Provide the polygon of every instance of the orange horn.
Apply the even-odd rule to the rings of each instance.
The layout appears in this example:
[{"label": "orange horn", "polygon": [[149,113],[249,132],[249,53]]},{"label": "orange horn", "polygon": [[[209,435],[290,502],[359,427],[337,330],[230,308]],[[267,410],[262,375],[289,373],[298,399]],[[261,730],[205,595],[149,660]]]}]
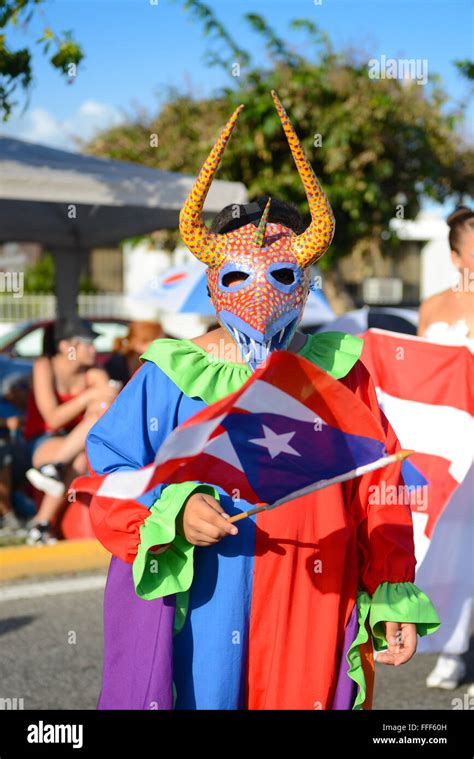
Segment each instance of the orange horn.
[{"label": "orange horn", "polygon": [[274,90],[271,93],[295,162],[305,190],[312,219],[310,226],[302,233],[294,237],[292,243],[292,249],[296,259],[301,267],[307,267],[322,256],[328,248],[333,238],[335,226],[335,219],[329,202],[306,156],[284,108]]},{"label": "orange horn", "polygon": [[194,185],[180,213],[180,232],[184,243],[197,259],[210,266],[217,266],[224,256],[224,243],[223,236],[209,232],[201,217],[202,209],[210,187],[240,112],[244,106],[240,105],[235,111],[225,126],[202,167]]}]

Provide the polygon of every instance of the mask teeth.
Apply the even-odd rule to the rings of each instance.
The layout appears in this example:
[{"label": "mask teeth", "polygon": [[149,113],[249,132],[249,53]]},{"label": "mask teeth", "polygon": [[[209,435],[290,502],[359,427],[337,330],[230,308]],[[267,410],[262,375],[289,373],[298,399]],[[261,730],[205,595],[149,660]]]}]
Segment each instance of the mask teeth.
[{"label": "mask teeth", "polygon": [[241,337],[239,333],[236,328],[232,328],[233,330],[235,339],[239,347],[241,344]]},{"label": "mask teeth", "polygon": [[280,338],[281,332],[280,335],[276,334],[272,337],[271,344],[271,348],[275,348],[278,347],[278,343],[280,342]]},{"label": "mask teeth", "polygon": [[243,333],[240,333],[235,327],[231,327],[232,333],[245,361],[248,363],[253,359],[252,365],[256,366],[266,360],[273,349],[278,346],[287,328],[286,327],[269,339],[259,344],[254,338],[250,338]]}]

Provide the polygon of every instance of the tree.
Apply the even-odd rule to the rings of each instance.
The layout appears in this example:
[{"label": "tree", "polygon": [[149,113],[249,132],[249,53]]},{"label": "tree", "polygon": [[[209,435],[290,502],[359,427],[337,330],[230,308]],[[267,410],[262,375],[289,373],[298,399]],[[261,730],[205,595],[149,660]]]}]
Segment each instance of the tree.
[{"label": "tree", "polygon": [[245,18],[262,39],[270,63],[264,70],[251,62],[250,53],[238,61],[238,47],[216,21],[211,10],[200,1],[188,0],[186,4],[204,24],[206,33],[212,35],[214,44],[225,48],[207,56],[211,64],[222,66],[231,74],[232,83],[210,100],[194,99],[192,94],[169,90],[168,100],[157,115],[140,114],[132,122],[101,133],[86,148],[87,152],[106,157],[137,161],[153,167],[192,174],[196,174],[223,124],[240,101],[245,105],[217,176],[222,179],[243,181],[247,185],[251,200],[264,192],[295,202],[308,220],[306,199],[269,92],[275,88],[290,115],[307,154],[330,199],[337,217],[337,234],[328,254],[321,261],[326,268],[336,259],[355,250],[376,254],[395,242],[384,240],[390,219],[397,214],[413,218],[417,213],[423,196],[441,202],[451,196],[460,198],[472,190],[474,171],[474,150],[462,141],[459,130],[463,117],[463,108],[448,109],[448,98],[436,76],[425,86],[396,79],[369,79],[365,57],[352,52],[335,52],[327,35],[306,19],[295,19],[290,26],[293,33],[306,33],[306,46],[292,46],[277,36],[261,16],[249,13]]},{"label": "tree", "polygon": [[[7,45],[4,32],[0,37],[0,111],[3,121],[7,121],[13,110],[18,104],[14,97],[17,90],[22,89],[27,95],[33,82],[32,59],[31,51],[26,47],[16,50],[11,50]],[[58,35],[46,25],[40,38],[36,40],[36,44],[40,45],[44,54],[49,56],[51,65],[72,82],[76,74],[78,67],[84,56],[82,49],[75,41],[71,31],[64,31]],[[44,0],[1,0],[0,6],[0,29],[6,29],[16,26],[28,27],[34,15],[44,3]]]},{"label": "tree", "polygon": [[[29,294],[36,293],[42,294],[55,292],[55,266],[53,256],[46,251],[36,262],[27,267],[25,271],[24,284],[24,291]],[[88,277],[81,274],[79,288],[79,292],[84,293],[96,293],[97,291]]]},{"label": "tree", "polygon": [[454,64],[456,67],[464,77],[470,80],[474,80],[474,62],[467,59],[463,59],[465,60],[455,61]]}]

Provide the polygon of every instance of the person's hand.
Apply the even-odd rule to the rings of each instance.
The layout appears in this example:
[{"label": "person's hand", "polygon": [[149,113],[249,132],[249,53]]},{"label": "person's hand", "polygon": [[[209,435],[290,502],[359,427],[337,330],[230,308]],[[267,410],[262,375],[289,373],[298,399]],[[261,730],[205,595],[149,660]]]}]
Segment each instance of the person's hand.
[{"label": "person's hand", "polygon": [[197,546],[209,546],[215,544],[227,535],[237,535],[238,529],[228,521],[229,517],[220,504],[214,497],[203,493],[194,493],[187,501],[180,513],[177,520],[177,531],[190,543]]},{"label": "person's hand", "polygon": [[7,417],[5,421],[6,422],[6,426],[10,432],[14,433],[17,432],[21,425],[22,421],[20,417],[14,416],[10,416],[12,417]]},{"label": "person's hand", "polygon": [[407,662],[412,658],[416,650],[417,644],[417,639],[416,624],[410,623],[386,622],[385,625],[388,648],[386,651],[377,654],[376,661],[385,664],[398,666]]}]

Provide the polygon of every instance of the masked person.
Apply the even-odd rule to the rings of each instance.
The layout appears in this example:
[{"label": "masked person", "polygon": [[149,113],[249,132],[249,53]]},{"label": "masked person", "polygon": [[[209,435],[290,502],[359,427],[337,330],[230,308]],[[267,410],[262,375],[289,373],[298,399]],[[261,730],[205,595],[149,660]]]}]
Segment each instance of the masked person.
[{"label": "masked person", "polygon": [[[97,496],[91,499],[91,518],[97,537],[112,554],[104,600],[104,667],[99,709],[370,709],[374,668],[371,639],[386,650],[378,657],[386,664],[402,664],[414,654],[417,636],[435,631],[440,623],[428,598],[413,583],[415,563],[410,508],[405,505],[370,505],[369,487],[403,483],[398,463],[359,478],[312,494],[233,525],[228,517],[249,506],[207,483],[191,482],[161,486],[137,500],[111,500],[106,510]],[[294,351],[334,376],[368,405],[386,429],[389,454],[399,449],[398,441],[380,410],[368,372],[359,360],[362,340],[339,332],[306,337],[297,330],[310,286],[309,266],[327,250],[334,232],[333,213],[276,94],[272,94],[306,193],[312,221],[306,230],[296,209],[280,200],[261,199],[257,205],[226,207],[207,230],[201,218],[203,204],[241,108],[236,110],[211,151],[180,214],[181,236],[192,253],[208,266],[208,288],[221,327],[195,340],[156,340],[144,354],[142,366],[88,436],[87,451],[91,468],[98,474],[142,468],[153,461],[156,451],[175,427],[203,408],[239,388],[272,350]]]}]

